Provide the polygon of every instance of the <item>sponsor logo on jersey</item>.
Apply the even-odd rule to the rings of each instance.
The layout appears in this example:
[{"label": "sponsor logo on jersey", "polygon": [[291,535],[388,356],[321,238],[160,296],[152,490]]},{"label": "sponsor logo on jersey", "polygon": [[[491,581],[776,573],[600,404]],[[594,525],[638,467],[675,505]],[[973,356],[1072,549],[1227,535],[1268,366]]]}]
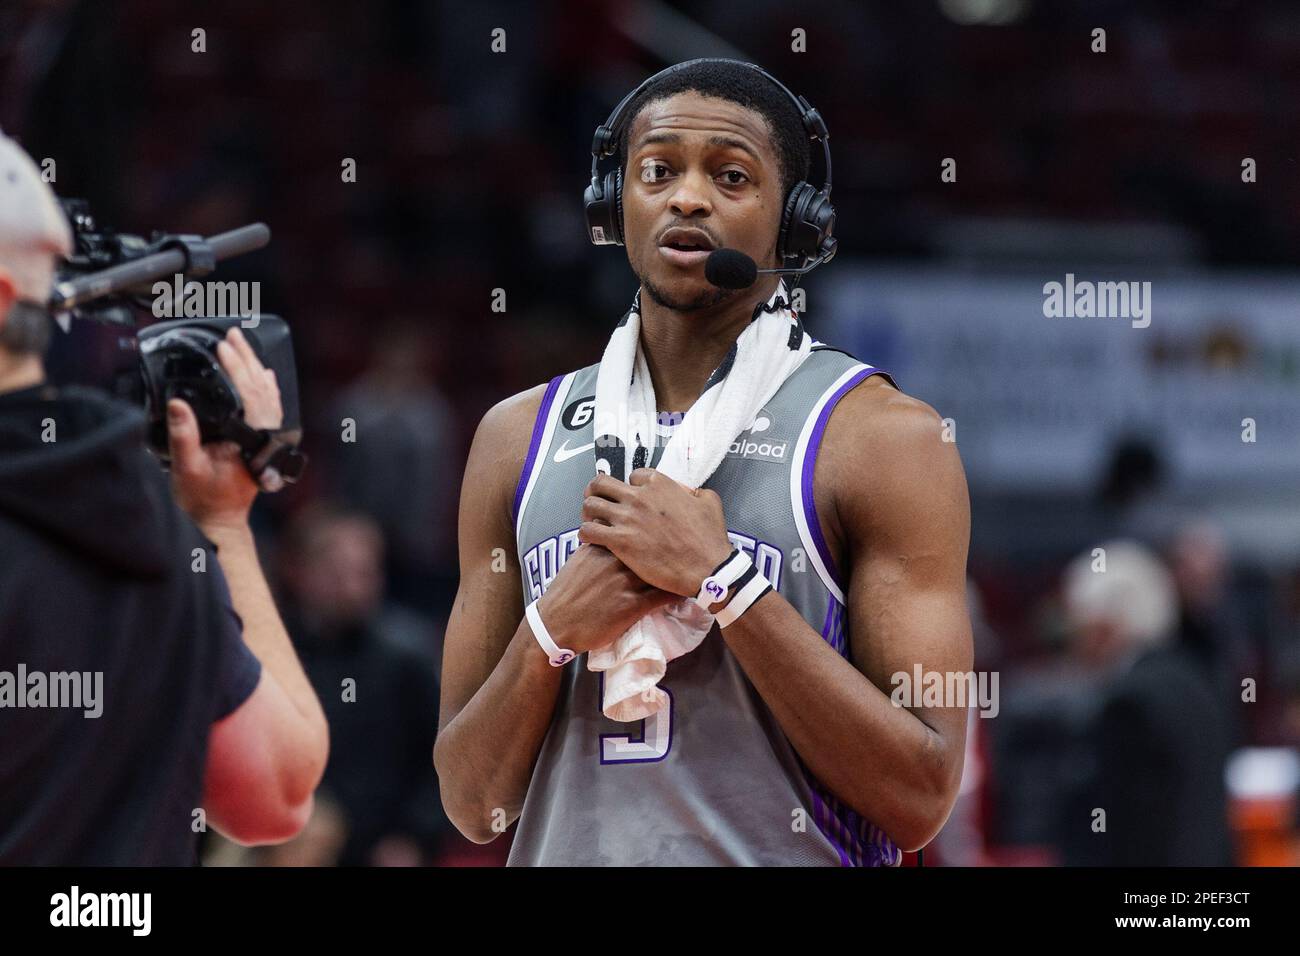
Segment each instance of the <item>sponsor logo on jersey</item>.
[{"label": "sponsor logo on jersey", "polygon": [[772,416],[765,407],[759,413],[750,429],[743,432],[733,441],[728,450],[726,457],[733,457],[782,463],[787,461],[790,443],[788,439],[775,438],[768,434],[772,427]]}]

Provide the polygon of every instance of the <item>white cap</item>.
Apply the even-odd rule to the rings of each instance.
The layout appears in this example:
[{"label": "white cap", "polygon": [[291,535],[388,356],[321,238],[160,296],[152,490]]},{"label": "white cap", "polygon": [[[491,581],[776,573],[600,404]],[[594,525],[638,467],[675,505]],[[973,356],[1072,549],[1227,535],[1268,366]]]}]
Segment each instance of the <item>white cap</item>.
[{"label": "white cap", "polygon": [[15,141],[0,133],[0,268],[8,271],[15,285],[18,299],[46,304],[54,282],[55,256],[70,254],[72,247],[71,230],[56,197],[33,161]]}]

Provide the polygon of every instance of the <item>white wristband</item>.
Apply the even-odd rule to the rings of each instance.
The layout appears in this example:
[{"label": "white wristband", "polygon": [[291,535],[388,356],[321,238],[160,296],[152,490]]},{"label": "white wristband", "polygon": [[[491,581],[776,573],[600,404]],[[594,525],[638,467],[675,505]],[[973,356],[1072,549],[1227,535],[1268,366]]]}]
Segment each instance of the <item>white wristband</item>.
[{"label": "white wristband", "polygon": [[752,561],[745,552],[734,548],[732,553],[715,571],[705,578],[695,599],[698,604],[707,611],[711,605],[716,604],[724,598],[730,588],[752,565]]},{"label": "white wristband", "polygon": [[548,657],[551,666],[558,667],[567,663],[576,656],[572,650],[561,648],[552,639],[541,618],[536,606],[538,602],[535,600],[525,606],[525,616],[533,632],[536,639]]},{"label": "white wristband", "polygon": [[720,628],[724,628],[733,622],[752,606],[759,598],[772,589],[770,582],[755,569],[753,574],[748,581],[715,616],[716,622]]}]

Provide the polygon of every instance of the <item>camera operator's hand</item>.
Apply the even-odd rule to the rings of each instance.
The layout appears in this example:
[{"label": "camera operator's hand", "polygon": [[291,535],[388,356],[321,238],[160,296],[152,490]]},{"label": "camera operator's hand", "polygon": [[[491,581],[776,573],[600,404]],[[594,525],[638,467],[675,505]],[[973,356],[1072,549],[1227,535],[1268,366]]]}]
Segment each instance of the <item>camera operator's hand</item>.
[{"label": "camera operator's hand", "polygon": [[[172,399],[167,407],[173,493],[178,503],[205,532],[210,527],[244,525],[259,488],[242,461],[238,446],[232,442],[201,444],[198,424],[192,409],[182,399]],[[217,348],[218,359],[236,388],[244,407],[245,420],[251,427],[273,429],[280,427],[283,415],[278,386],[273,372],[264,368],[240,330],[233,326]]]}]

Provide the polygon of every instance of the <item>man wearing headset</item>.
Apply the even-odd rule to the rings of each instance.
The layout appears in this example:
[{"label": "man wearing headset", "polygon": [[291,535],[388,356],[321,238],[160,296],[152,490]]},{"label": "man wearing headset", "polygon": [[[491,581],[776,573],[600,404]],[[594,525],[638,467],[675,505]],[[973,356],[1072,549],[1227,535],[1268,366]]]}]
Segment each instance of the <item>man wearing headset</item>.
[{"label": "man wearing headset", "polygon": [[[467,462],[460,516],[461,585],[445,636],[441,727],[434,755],[449,816],[470,840],[489,842],[519,817],[511,865],[784,864],[895,865],[938,833],[952,806],[962,771],[966,708],[891,702],[892,674],[969,672],[972,650],[964,593],[970,509],[960,460],[932,408],[901,393],[886,374],[833,347],[814,342],[812,353],[782,384],[761,415],[763,451],[730,453],[701,490],[693,491],[648,467],[632,471],[627,484],[569,459],[590,445],[595,365],[516,395],[491,408],[480,424]],[[596,134],[595,160],[619,153],[619,167],[602,182],[595,164],[585,203],[593,242],[622,242],[640,283],[641,341],[661,414],[689,410],[749,321],[789,304],[784,281],[770,272],[744,289],[720,288],[705,278],[705,252],[725,246],[771,269],[791,258],[816,265],[834,253],[825,124],[811,107],[753,64],[712,59],[679,64],[641,84]],[[751,552],[772,586],[670,667],[661,685],[671,704],[636,726],[602,716],[599,678],[579,661],[559,666],[523,612],[530,595],[553,644],[578,654],[608,645],[638,619],[695,591],[734,544]],[[822,190],[809,185],[810,141],[821,141],[827,170]]]}]

